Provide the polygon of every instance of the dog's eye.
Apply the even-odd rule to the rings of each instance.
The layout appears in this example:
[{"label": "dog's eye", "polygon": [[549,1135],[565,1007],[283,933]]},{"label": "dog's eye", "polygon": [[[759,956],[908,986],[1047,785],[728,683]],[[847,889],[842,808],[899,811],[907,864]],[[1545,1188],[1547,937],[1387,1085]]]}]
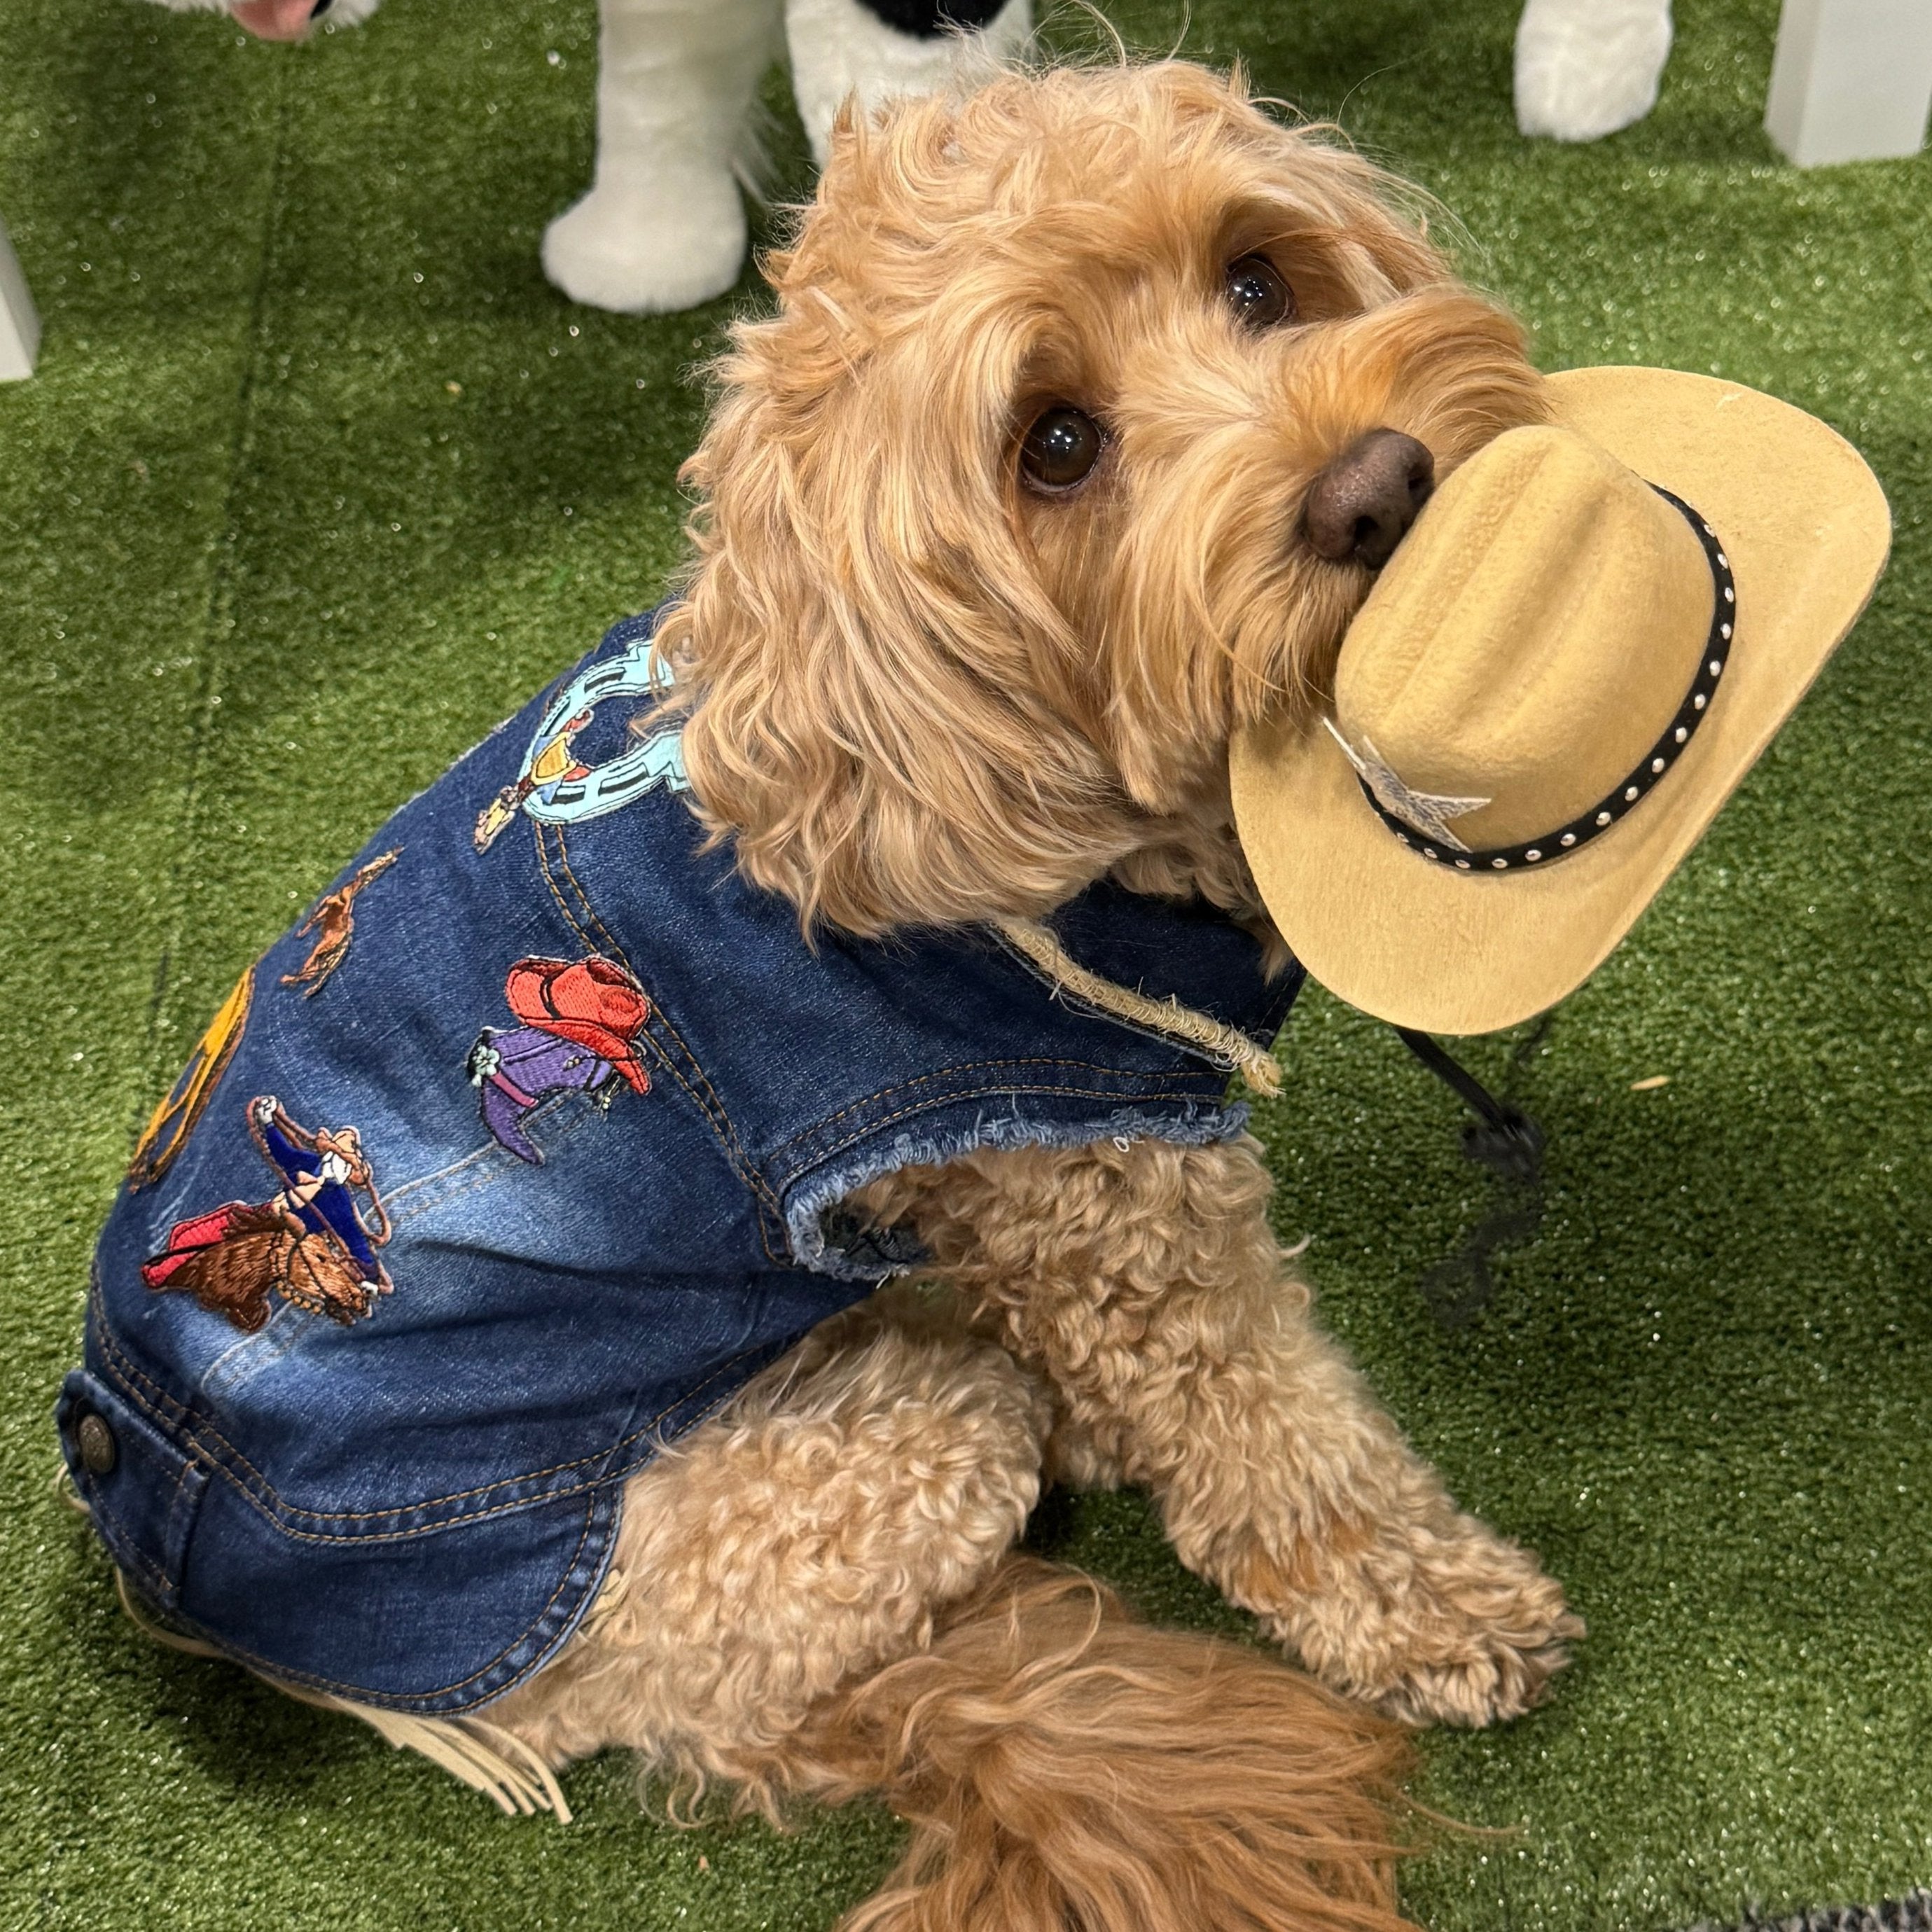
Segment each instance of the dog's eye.
[{"label": "dog's eye", "polygon": [[1091,472],[1103,450],[1105,438],[1098,424],[1084,412],[1062,404],[1046,410],[1030,428],[1021,446],[1021,465],[1029,479],[1047,490],[1066,490],[1081,482]]},{"label": "dog's eye", "polygon": [[1246,326],[1258,331],[1293,319],[1297,310],[1292,289],[1268,260],[1261,255],[1250,255],[1234,262],[1227,270],[1226,283],[1228,294],[1238,320]]}]

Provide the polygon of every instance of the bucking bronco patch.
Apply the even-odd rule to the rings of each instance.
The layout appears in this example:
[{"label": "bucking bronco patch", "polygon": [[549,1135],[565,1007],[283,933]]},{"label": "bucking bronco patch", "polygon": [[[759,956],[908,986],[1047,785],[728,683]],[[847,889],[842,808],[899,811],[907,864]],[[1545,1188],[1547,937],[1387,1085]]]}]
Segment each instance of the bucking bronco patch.
[{"label": "bucking bronco patch", "polygon": [[304,986],[304,998],[311,998],[319,993],[349,953],[354,933],[354,902],[370,884],[396,862],[402,849],[395,847],[359,868],[344,884],[320,898],[296,932],[298,938],[314,932],[315,941],[308,958],[296,971],[281,975],[280,982],[284,987]]},{"label": "bucking bronco patch", "polygon": [[142,1279],[152,1290],[189,1292],[202,1308],[223,1316],[244,1334],[254,1334],[266,1324],[274,1294],[346,1326],[373,1313],[378,1298],[394,1286],[374,1252],[389,1241],[392,1228],[357,1130],[351,1126],[312,1132],[296,1124],[272,1095],[249,1102],[250,1138],[284,1185],[260,1205],[233,1201],[172,1226],[165,1250],[142,1266]]}]

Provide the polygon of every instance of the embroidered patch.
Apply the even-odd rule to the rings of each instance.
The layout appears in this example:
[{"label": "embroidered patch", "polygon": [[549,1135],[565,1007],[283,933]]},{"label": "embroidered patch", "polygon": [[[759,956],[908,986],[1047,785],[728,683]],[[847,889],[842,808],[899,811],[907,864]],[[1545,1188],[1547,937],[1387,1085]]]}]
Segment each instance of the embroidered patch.
[{"label": "embroidered patch", "polygon": [[137,1191],[158,1181],[167,1171],[202,1114],[241,1041],[251,1007],[256,966],[251,963],[214,1015],[190,1055],[187,1067],[152,1114],[138,1142],[128,1172],[130,1191]]},{"label": "embroidered patch", "polygon": [[396,848],[382,854],[361,867],[344,885],[320,898],[297,932],[298,938],[314,932],[316,936],[309,956],[296,971],[280,976],[281,986],[304,987],[304,998],[312,998],[319,992],[348,955],[354,933],[354,902],[367,886],[396,862],[403,848]]},{"label": "embroidered patch", "polygon": [[616,1076],[640,1094],[650,1091],[650,1079],[634,1043],[650,1012],[650,1000],[631,974],[609,959],[596,955],[575,962],[534,957],[519,960],[508,970],[506,999],[520,1025],[514,1030],[482,1029],[468,1056],[466,1071],[478,1093],[482,1122],[497,1142],[521,1160],[541,1165],[544,1156],[523,1130],[529,1114],[548,1096],[572,1090],[601,1095]]},{"label": "embroidered patch", "polygon": [[570,824],[612,812],[658,785],[677,793],[689,790],[682,761],[680,724],[638,732],[634,718],[625,748],[598,761],[586,762],[576,746],[604,706],[632,700],[628,717],[640,704],[659,702],[671,687],[669,673],[647,637],[634,642],[624,653],[593,663],[566,683],[547,707],[516,776],[479,814],[473,833],[476,849],[485,852],[520,813],[544,824]]},{"label": "embroidered patch", "polygon": [[295,1124],[272,1095],[251,1100],[248,1114],[250,1139],[284,1184],[260,1205],[234,1201],[173,1226],[164,1251],[142,1265],[141,1276],[150,1290],[189,1292],[203,1309],[224,1316],[244,1334],[254,1334],[266,1324],[273,1294],[346,1327],[374,1312],[376,1298],[392,1292],[393,1284],[374,1252],[390,1240],[392,1228],[357,1130],[352,1126],[311,1132]]}]

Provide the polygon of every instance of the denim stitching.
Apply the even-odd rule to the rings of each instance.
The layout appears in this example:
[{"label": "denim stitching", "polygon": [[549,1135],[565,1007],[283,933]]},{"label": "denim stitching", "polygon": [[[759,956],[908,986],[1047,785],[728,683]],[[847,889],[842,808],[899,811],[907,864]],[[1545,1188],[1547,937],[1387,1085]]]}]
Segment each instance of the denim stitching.
[{"label": "denim stitching", "polygon": [[[136,1539],[124,1526],[123,1532],[129,1543],[134,1559],[145,1568],[168,1597],[178,1594],[178,1581],[167,1569],[140,1551]],[[186,1458],[175,1480],[175,1498],[170,1502],[166,1521],[170,1522],[178,1505],[178,1493],[190,1470],[196,1466],[192,1458]],[[95,1484],[100,1507],[118,1524],[122,1520],[104,1495],[100,1492],[98,1478]]]},{"label": "denim stitching", "polygon": [[[353,1693],[352,1700],[382,1708],[401,1708],[459,1690],[497,1666],[518,1645],[529,1641],[532,1633],[554,1605],[580,1556],[590,1532],[589,1520],[560,1584],[536,1618],[517,1639],[480,1670],[456,1683],[404,1698],[398,1694],[380,1694],[310,1672],[295,1672],[280,1666],[271,1666],[242,1647],[223,1642],[211,1632],[203,1633],[228,1654],[261,1664],[266,1676],[327,1688],[333,1691]],[[517,1670],[500,1693],[491,1693],[492,1699],[518,1687],[542,1667],[556,1646],[551,1645],[541,1655]],[[715,1418],[738,1392],[735,1388],[724,1393],[692,1420],[688,1428],[694,1430]],[[583,1486],[559,1493],[566,1496],[585,1494],[591,1486]],[[637,1468],[626,1472],[622,1480],[627,1481],[645,1466],[640,1463]],[[586,1602],[594,1600],[594,1590],[586,1594]],[[338,1539],[314,1538],[317,1540],[341,1540]],[[146,1563],[136,1551],[136,1560]],[[625,1440],[634,1440],[634,1434]],[[193,1618],[183,1618],[193,1624]]]},{"label": "denim stitching", "polygon": [[[654,999],[651,1016],[646,1022],[645,1031],[698,1107],[719,1140],[734,1172],[755,1192],[769,1193],[769,1184],[758,1169],[751,1166],[728,1116],[701,1066],[660,1006]],[[652,1022],[659,1022],[688,1062],[706,1091],[700,1095],[672,1060],[668,1048],[651,1034]]]},{"label": "denim stitching", "polygon": [[587,952],[596,952],[598,949],[590,939],[565,900],[550,871],[548,848],[542,824],[533,821],[536,847],[544,880],[566,923]]},{"label": "denim stitching", "polygon": [[[755,1208],[764,1209],[772,1204],[770,1187],[762,1174],[746,1173],[734,1157],[703,1097],[693,1087],[662,1041],[652,1035],[650,1018],[639,1037],[650,1046],[656,1061],[679,1084],[718,1144],[719,1150],[734,1177],[746,1186]],[[758,1234],[767,1259],[776,1265],[784,1265],[786,1258],[774,1251],[762,1213],[758,1218]],[[657,1017],[659,1010],[653,1000],[652,1018]]]},{"label": "denim stitching", "polygon": [[[758,1164],[752,1160],[718,1092],[660,1000],[652,996],[645,1034],[705,1119],[737,1178],[782,1225],[782,1205]],[[586,890],[571,865],[563,829],[554,826],[558,849],[557,863],[590,919],[640,984],[644,983],[592,904]],[[551,872],[548,846],[539,824],[537,838],[540,862],[553,896],[581,943],[594,952],[598,948],[564,902]],[[658,1027],[669,1036],[704,1090],[701,1094],[673,1060],[668,1049],[654,1035]],[[761,1215],[758,1224],[759,1237],[767,1258],[776,1265],[785,1265],[788,1258],[773,1248],[770,1227]]]},{"label": "denim stitching", "polygon": [[[657,1000],[653,997],[641,1038],[649,1043],[656,1058],[682,1088],[719,1144],[730,1167],[757,1200],[764,1200],[769,1190],[762,1174],[736,1158],[733,1144],[720,1130],[719,1120],[652,1030],[653,1022],[663,1026],[702,1079],[704,1072]],[[549,850],[542,822],[534,822],[535,842],[540,868],[546,885],[566,924],[587,953],[599,950],[566,902],[552,873]],[[786,1257],[774,1249],[768,1224],[761,1214],[758,1220],[758,1236],[767,1258],[776,1265],[785,1265]],[[774,1198],[765,1202],[775,1219],[782,1220],[779,1204]],[[584,890],[572,873],[572,885],[581,897]],[[617,951],[628,969],[629,963],[620,946]],[[642,979],[632,968],[633,977],[642,986]]]},{"label": "denim stitching", "polygon": [[[152,1578],[157,1586],[156,1594],[161,1601],[178,1594],[177,1586],[171,1582],[165,1573],[134,1545],[130,1538],[125,1557],[110,1546],[109,1555],[118,1567],[128,1562],[137,1564]],[[102,1497],[96,1501],[92,1508],[101,1510],[119,1526],[120,1519]]]},{"label": "denim stitching", "polygon": [[570,862],[564,828],[560,824],[554,829],[558,849],[558,861],[565,878],[586,915],[602,936],[604,943],[635,978],[638,976],[620,943],[599,916]]},{"label": "denim stitching", "polygon": [[[407,1514],[466,1500],[508,1486],[542,1480],[614,1456],[657,1428],[673,1411],[758,1352],[764,1345],[740,1352],[643,1426],[596,1454],[450,1494],[374,1511],[324,1512],[302,1509],[284,1501],[267,1478],[206,1419],[190,1420],[190,1412],[140,1371],[112,1341],[103,1313],[98,1330],[104,1352],[114,1358],[118,1367],[178,1412],[173,1424],[132,1388],[122,1382],[122,1393],[164,1427],[184,1426],[192,1447],[208,1454],[197,1438],[205,1436],[219,1445],[282,1512],[311,1521],[352,1522]],[[264,1507],[259,1496],[212,1456],[210,1462],[284,1534],[301,1540],[334,1543],[404,1540],[596,1487],[600,1478],[410,1529],[352,1539],[291,1529]]]},{"label": "denim stitching", "polygon": [[[727,1109],[695,1055],[660,1001],[652,999],[652,1011],[688,1061],[708,1095],[734,1154],[734,1164],[743,1179],[755,1188],[762,1184],[762,1175],[745,1150]],[[560,825],[555,829],[560,866],[589,916],[608,937],[608,929],[592,905],[586,891],[571,866],[564,830]]]},{"label": "denim stitching", "polygon": [[[326,1688],[337,1693],[354,1692],[357,1700],[380,1708],[407,1709],[429,1700],[458,1692],[497,1667],[519,1646],[526,1643],[562,1594],[590,1538],[593,1510],[588,1511],[578,1546],[550,1597],[525,1629],[484,1665],[463,1679],[428,1690],[407,1695],[376,1693],[316,1673],[271,1664],[250,1650],[205,1633],[224,1653],[260,1666],[268,1677]],[[541,1665],[542,1659],[535,1659],[518,1671],[503,1689],[506,1692],[526,1679]]]},{"label": "denim stitching", "polygon": [[[762,1177],[746,1156],[727,1112],[701,1066],[659,1000],[652,996],[649,1021],[656,1021],[685,1057],[709,1097],[702,1096],[680,1073],[680,1082],[724,1146],[728,1160],[741,1179],[755,1190],[762,1185]],[[589,916],[640,986],[644,982],[592,906],[585,889],[571,866],[562,827],[553,827],[559,848],[557,862]],[[538,826],[538,850],[547,885],[580,942],[593,953],[599,946],[565,902],[550,868],[551,860],[543,826]],[[662,1042],[655,1042],[668,1066],[674,1065]]]},{"label": "denim stitching", "polygon": [[129,1377],[146,1387],[155,1401],[176,1412],[172,1420],[136,1395],[130,1387],[126,1391],[137,1404],[168,1427],[187,1419],[188,1408],[145,1374],[120,1350],[106,1324],[104,1300],[97,1281],[90,1293],[90,1322],[94,1330],[95,1337],[105,1354],[112,1358]]},{"label": "denim stitching", "polygon": [[[98,1511],[116,1525],[128,1546],[130,1559],[141,1566],[154,1580],[164,1598],[178,1594],[178,1584],[165,1568],[157,1564],[140,1548],[138,1540],[122,1522],[122,1517],[102,1489],[100,1480],[94,1478],[88,1486],[94,1492],[89,1513]],[[186,1478],[188,1470],[195,1466],[192,1457],[184,1459],[183,1468],[176,1480],[177,1490]],[[145,1407],[136,1398],[137,1407]],[[118,1563],[121,1559],[118,1555],[113,1559]]]},{"label": "denim stitching", "polygon": [[[186,1458],[176,1480],[173,1495],[170,1504],[164,1533],[169,1548],[172,1548],[175,1540],[173,1532],[176,1519],[182,1508],[183,1492],[191,1472],[198,1466],[193,1458]],[[181,1581],[178,1574],[173,1574],[170,1585],[170,1591],[178,1595]]]},{"label": "denim stitching", "polygon": [[[651,1433],[674,1408],[759,1350],[752,1348],[727,1360],[679,1402],[662,1411],[647,1424],[622,1437],[604,1450],[567,1462],[446,1496],[380,1510],[359,1512],[320,1512],[301,1509],[284,1502],[267,1479],[208,1421],[190,1422],[188,1409],[182,1408],[178,1424],[173,1426],[136,1390],[122,1382],[122,1393],[163,1426],[181,1426],[189,1430],[188,1448],[209,1458],[210,1467],[226,1477],[268,1520],[289,1535],[303,1540],[328,1542],[402,1540],[506,1512],[595,1486],[600,1479],[453,1517],[439,1523],[362,1538],[349,1539],[293,1530],[282,1524],[231,1471],[224,1468],[196,1438],[205,1436],[216,1443],[259,1484],[262,1492],[288,1514],[320,1521],[356,1521],[408,1514],[481,1495],[508,1485],[538,1480],[616,1454]],[[119,1351],[110,1346],[119,1367],[148,1386],[155,1396],[171,1403],[174,1401],[140,1372]]]}]

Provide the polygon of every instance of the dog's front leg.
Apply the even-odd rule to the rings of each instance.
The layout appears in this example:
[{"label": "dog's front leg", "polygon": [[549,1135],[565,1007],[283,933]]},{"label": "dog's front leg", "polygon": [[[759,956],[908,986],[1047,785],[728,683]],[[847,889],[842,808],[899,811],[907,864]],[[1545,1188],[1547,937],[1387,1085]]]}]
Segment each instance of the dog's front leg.
[{"label": "dog's front leg", "polygon": [[726,292],[736,279],[747,245],[746,220],[734,169],[746,148],[748,117],[758,80],[776,50],[780,24],[777,0],[601,0],[596,178],[591,191],[548,227],[542,249],[548,278],[574,300],[629,314],[686,309]]},{"label": "dog's front leg", "polygon": [[974,1295],[1017,1354],[1048,1377],[1064,1409],[1058,1466],[1078,1476],[1143,1484],[1155,1494],[1177,1552],[1336,1687],[1406,1718],[1483,1724],[1530,1706],[1582,1627],[1531,1555],[1457,1509],[1436,1474],[1410,1449],[1341,1352],[1312,1322],[1306,1288],[1292,1277],[1266,1220],[1269,1179],[1251,1144],[1192,1149],[1140,1140],[1066,1152],[986,1154],[926,1174],[918,1195],[872,1202],[874,1212],[913,1213],[947,1274]]},{"label": "dog's front leg", "polygon": [[825,164],[834,117],[850,97],[861,113],[868,113],[893,96],[970,89],[1022,55],[1030,38],[1030,0],[785,0],[785,27],[796,105],[817,160]]}]

